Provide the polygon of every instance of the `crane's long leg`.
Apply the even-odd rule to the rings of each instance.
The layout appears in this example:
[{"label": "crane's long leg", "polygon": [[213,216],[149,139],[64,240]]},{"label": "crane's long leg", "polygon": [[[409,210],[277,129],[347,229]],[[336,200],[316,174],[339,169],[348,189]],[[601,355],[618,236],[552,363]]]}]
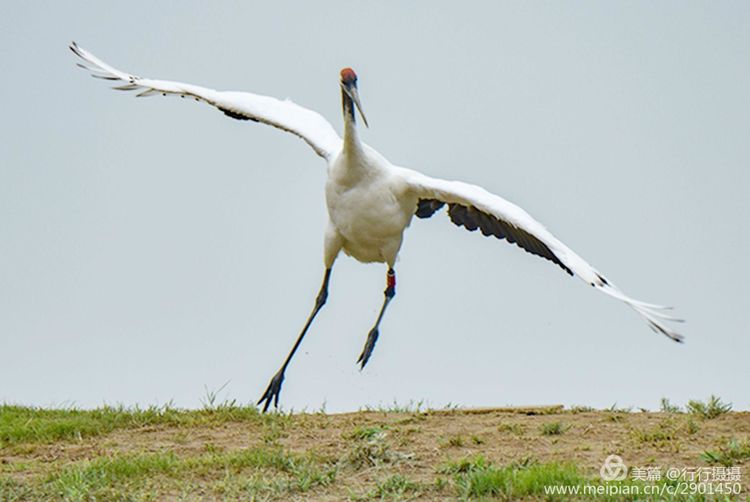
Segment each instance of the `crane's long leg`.
[{"label": "crane's long leg", "polygon": [[369,360],[379,335],[379,326],[387,307],[395,295],[396,293],[396,280],[394,268],[389,268],[387,275],[387,286],[384,292],[384,301],[374,327],[370,330],[363,350],[357,362],[362,364],[361,365],[360,369],[363,369]]},{"label": "crane's long leg", "polygon": [[265,401],[262,412],[266,412],[273,400],[274,406],[278,408],[279,395],[284,378],[284,374],[287,367],[317,314],[326,302],[328,294],[328,286],[332,268],[328,267],[326,269],[322,285],[315,302],[314,307],[294,345],[280,369],[271,380],[264,394],[258,402],[258,406]]}]

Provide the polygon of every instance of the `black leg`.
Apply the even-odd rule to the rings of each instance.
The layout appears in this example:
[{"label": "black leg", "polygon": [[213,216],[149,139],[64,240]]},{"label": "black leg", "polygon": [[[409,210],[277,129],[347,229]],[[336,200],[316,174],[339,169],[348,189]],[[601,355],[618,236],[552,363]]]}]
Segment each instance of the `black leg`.
[{"label": "black leg", "polygon": [[382,319],[386,309],[396,292],[395,285],[396,285],[395,272],[392,268],[389,268],[387,275],[387,287],[384,292],[384,302],[374,327],[370,330],[363,350],[357,362],[362,364],[361,365],[360,369],[363,369],[369,360],[379,335],[379,325]]},{"label": "black leg", "polygon": [[284,374],[287,367],[318,312],[319,312],[326,302],[328,294],[328,285],[332,268],[327,268],[325,272],[323,283],[316,299],[315,305],[294,345],[280,369],[271,380],[265,392],[257,404],[260,405],[265,402],[263,406],[263,412],[267,411],[272,401],[274,402],[274,407],[278,408],[279,395],[284,378]]}]

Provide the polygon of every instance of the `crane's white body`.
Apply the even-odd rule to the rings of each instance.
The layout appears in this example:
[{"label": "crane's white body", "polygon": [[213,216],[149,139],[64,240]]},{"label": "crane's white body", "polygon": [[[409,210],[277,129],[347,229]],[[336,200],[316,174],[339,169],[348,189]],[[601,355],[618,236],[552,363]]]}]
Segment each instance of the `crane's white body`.
[{"label": "crane's white body", "polygon": [[402,243],[403,233],[413,217],[418,198],[415,193],[410,192],[396,168],[373,149],[361,144],[345,148],[331,161],[326,188],[326,199],[330,221],[324,252],[326,266],[330,266],[340,250],[362,262],[381,262],[393,267]]},{"label": "crane's white body", "polygon": [[496,229],[495,237],[505,238],[529,251],[551,260],[598,290],[625,303],[639,314],[653,330],[662,333],[676,341],[681,341],[682,337],[665,324],[665,320],[680,321],[662,312],[667,308],[638,301],[627,296],[520,207],[475,185],[432,178],[412,170],[393,165],[377,152],[359,140],[353,117],[345,116],[345,138],[340,138],[328,121],[317,113],[288,101],[242,92],[221,92],[194,85],[168,81],[145,79],[115,69],[74,43],[70,48],[88,64],[87,68],[96,77],[125,83],[115,89],[141,91],[140,96],[174,94],[211,104],[233,118],[265,123],[302,137],[328,164],[328,178],[325,189],[329,218],[324,245],[324,262],[328,270],[341,251],[362,262],[381,262],[393,267],[402,243],[404,230],[409,226],[420,200],[431,200],[465,209],[472,214],[464,226],[473,231],[478,227],[470,221],[483,221],[482,233],[489,236],[491,227]]}]

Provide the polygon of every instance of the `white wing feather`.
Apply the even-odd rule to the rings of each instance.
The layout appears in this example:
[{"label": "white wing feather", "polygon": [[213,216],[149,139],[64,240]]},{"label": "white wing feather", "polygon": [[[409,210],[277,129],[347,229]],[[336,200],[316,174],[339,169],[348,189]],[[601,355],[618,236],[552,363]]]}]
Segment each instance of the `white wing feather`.
[{"label": "white wing feather", "polygon": [[410,169],[399,168],[395,171],[402,177],[409,190],[421,199],[434,199],[444,202],[471,206],[528,233],[546,245],[567,268],[583,280],[598,290],[625,303],[639,314],[655,332],[661,333],[676,341],[681,342],[683,337],[665,324],[665,320],[679,322],[683,321],[662,312],[672,308],[646,303],[630,298],[583,259],[554,236],[541,224],[520,207],[478,186],[456,181],[450,181],[432,178]]},{"label": "white wing feather", "polygon": [[341,148],[342,141],[329,122],[318,113],[298,105],[288,100],[279,100],[271,97],[242,92],[219,91],[186,83],[142,78],[119,70],[109,65],[73,42],[69,45],[73,52],[87,63],[77,65],[91,72],[93,77],[124,83],[113,88],[120,90],[140,90],[139,97],[161,94],[170,94],[190,97],[211,104],[233,118],[262,122],[298,136],[308,143],[318,155],[327,159]]}]

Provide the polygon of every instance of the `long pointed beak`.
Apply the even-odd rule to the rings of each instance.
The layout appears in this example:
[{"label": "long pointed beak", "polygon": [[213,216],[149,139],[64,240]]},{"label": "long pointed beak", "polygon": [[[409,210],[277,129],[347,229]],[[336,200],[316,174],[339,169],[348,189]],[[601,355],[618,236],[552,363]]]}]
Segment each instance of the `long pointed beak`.
[{"label": "long pointed beak", "polygon": [[365,126],[369,128],[367,120],[362,108],[358,93],[357,87],[353,85],[349,86],[343,86],[346,93],[350,96],[361,116]]}]

